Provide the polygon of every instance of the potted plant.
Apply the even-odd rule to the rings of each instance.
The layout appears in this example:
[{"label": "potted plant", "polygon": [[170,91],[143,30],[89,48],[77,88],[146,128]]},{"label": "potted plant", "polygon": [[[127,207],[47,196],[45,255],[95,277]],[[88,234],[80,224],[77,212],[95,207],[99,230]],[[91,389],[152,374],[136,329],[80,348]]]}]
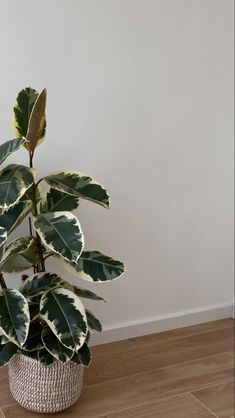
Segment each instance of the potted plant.
[{"label": "potted plant", "polygon": [[[87,199],[104,207],[109,208],[109,198],[105,189],[92,178],[78,171],[57,171],[37,180],[33,164],[36,148],[43,140],[46,130],[46,89],[40,93],[29,87],[19,91],[13,110],[13,126],[16,138],[0,145],[0,164],[4,163],[7,157],[23,145],[29,154],[29,166],[16,164],[4,165],[0,172],[0,325],[2,333],[0,343],[0,366],[9,363],[9,382],[12,395],[25,408],[39,412],[54,412],[62,410],[73,404],[79,397],[82,387],[83,367],[90,366],[91,356],[89,345],[89,337],[92,330],[101,331],[101,324],[94,314],[84,307],[82,299],[104,300],[93,292],[69,283],[66,279],[66,270],[83,280],[100,283],[113,280],[121,276],[125,269],[123,263],[96,251],[84,250],[84,238],[80,223],[72,211],[77,208],[81,199]],[[29,230],[27,235],[8,242],[9,234],[28,216]],[[7,286],[3,273],[21,273],[21,284],[19,290]],[[63,267],[60,275],[46,270],[46,259],[53,256]],[[41,181],[48,187],[42,192]]]}]

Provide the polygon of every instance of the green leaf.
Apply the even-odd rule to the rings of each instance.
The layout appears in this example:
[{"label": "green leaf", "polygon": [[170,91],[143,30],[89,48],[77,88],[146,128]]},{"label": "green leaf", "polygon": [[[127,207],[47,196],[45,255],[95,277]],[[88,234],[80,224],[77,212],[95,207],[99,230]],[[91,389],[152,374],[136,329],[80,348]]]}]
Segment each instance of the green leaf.
[{"label": "green leaf", "polygon": [[37,321],[33,321],[35,322],[31,322],[30,325],[27,339],[25,343],[22,348],[25,351],[34,351],[43,348],[42,339],[41,341],[41,336],[43,329],[42,325]]},{"label": "green leaf", "polygon": [[2,347],[2,350],[0,346],[0,367],[1,367],[7,364],[14,355],[16,354],[17,350],[17,346],[12,343],[13,342],[9,342]]},{"label": "green leaf", "polygon": [[78,352],[74,353],[73,357],[72,357],[71,361],[77,364],[79,364],[86,367],[89,367],[91,362],[91,352],[86,342],[84,342],[83,346],[80,348]]},{"label": "green leaf", "polygon": [[86,314],[88,326],[91,329],[89,330],[94,330],[98,332],[101,332],[102,330],[102,326],[100,322],[94,315],[91,311],[87,310],[85,312]]},{"label": "green leaf", "polygon": [[20,290],[21,290],[22,294],[27,297],[32,297],[37,296],[47,291],[55,288],[63,282],[62,280],[57,274],[53,273],[46,272],[42,272],[33,275],[27,278],[23,283]]},{"label": "green leaf", "polygon": [[72,350],[78,350],[84,343],[88,329],[87,327],[85,311],[83,305],[78,296],[66,289],[59,288],[58,289],[52,290],[42,296],[40,306],[40,315],[46,322],[52,331],[63,345]]},{"label": "green leaf", "polygon": [[26,274],[22,274],[21,277],[21,279],[22,283],[30,276]]},{"label": "green leaf", "polygon": [[79,204],[79,198],[68,194],[58,190],[51,188],[50,189],[47,193],[46,198],[42,204],[42,211],[44,212],[65,211],[63,210],[70,211],[71,211],[77,208]]},{"label": "green leaf", "polygon": [[29,300],[29,305],[30,319],[31,323],[37,319],[38,319],[39,315],[39,305],[40,301],[37,302],[39,303],[33,303],[30,301]]},{"label": "green leaf", "polygon": [[29,168],[22,165],[12,164],[4,168],[0,173],[0,209],[5,210],[17,203],[20,199],[34,182],[34,169]]},{"label": "green leaf", "polygon": [[[8,342],[9,342],[8,338],[4,335],[0,335],[0,345],[3,345],[7,343]],[[1,346],[0,349],[1,351]]]},{"label": "green leaf", "polygon": [[83,235],[80,224],[77,218],[69,212],[63,211],[65,212],[59,211],[61,212],[52,212],[39,215],[34,221],[34,227],[40,236],[43,243],[49,247],[52,251],[60,255],[67,260],[72,261],[76,261],[80,255],[83,249],[84,244],[84,240]]},{"label": "green leaf", "polygon": [[11,341],[22,346],[25,342],[28,334],[30,320],[28,303],[24,296],[16,289],[5,289],[0,291],[0,326],[3,332],[7,337]]},{"label": "green leaf", "polygon": [[59,172],[55,172],[43,178],[49,185],[55,189],[59,190],[71,195],[89,200],[99,204],[105,207],[109,207],[109,197],[106,190],[98,183],[90,177],[80,172],[74,171],[61,171]]},{"label": "green leaf", "polygon": [[43,137],[45,134],[46,120],[46,116],[45,112],[46,108],[46,99],[47,93],[45,88],[38,96],[35,102],[30,115],[26,137],[27,141],[26,146],[30,151],[34,151],[37,146],[41,142]]},{"label": "green leaf", "polygon": [[63,282],[61,286],[70,290],[78,296],[83,298],[90,299],[98,301],[105,301],[103,298],[97,295],[93,292],[89,290],[72,285],[71,284],[67,282]]},{"label": "green leaf", "polygon": [[50,328],[44,328],[42,334],[42,339],[44,346],[49,353],[59,361],[61,362],[65,362],[69,361],[72,357],[74,353],[74,351],[69,349],[62,344],[51,330]]},{"label": "green leaf", "polygon": [[7,273],[11,273],[20,272],[25,270],[31,267],[39,261],[39,256],[37,244],[35,238],[30,236],[29,236],[19,238],[14,241],[7,247],[5,252],[1,260],[0,265],[0,270]]},{"label": "green leaf", "polygon": [[21,138],[16,138],[8,141],[0,145],[0,164],[5,161],[6,158],[15,151],[19,149],[22,144],[24,144],[25,140],[26,139],[19,137]]},{"label": "green leaf", "polygon": [[1,214],[0,215],[0,225],[4,227],[7,231],[8,236],[15,228],[16,228],[27,215],[30,212],[31,208],[31,201],[26,200],[24,201],[19,201],[14,205],[9,208]]},{"label": "green leaf", "polygon": [[0,247],[4,244],[7,239],[7,232],[5,228],[1,226],[0,227]]},{"label": "green leaf", "polygon": [[[20,91],[17,97],[15,104],[13,108],[13,115],[12,122],[14,134],[18,137],[22,137],[27,138],[27,134],[29,134],[28,129],[29,131],[29,124],[32,114],[32,112],[39,97],[39,93],[34,89],[30,87],[27,87]],[[40,140],[45,136],[46,126],[46,121],[44,121],[43,129],[40,135]],[[41,108],[45,93],[43,93],[37,105],[36,111],[40,103],[40,108]],[[27,142],[23,145],[28,149],[30,148]]]},{"label": "green leaf", "polygon": [[37,357],[38,361],[40,361],[43,365],[47,366],[53,364],[55,362],[55,358],[45,349],[42,349],[37,351]]},{"label": "green leaf", "polygon": [[75,275],[84,280],[92,282],[102,282],[111,281],[116,279],[120,277],[125,271],[125,266],[121,261],[115,260],[108,256],[104,255],[98,251],[84,251],[79,258],[76,263],[72,263],[64,260],[59,257],[57,258],[70,273]]}]

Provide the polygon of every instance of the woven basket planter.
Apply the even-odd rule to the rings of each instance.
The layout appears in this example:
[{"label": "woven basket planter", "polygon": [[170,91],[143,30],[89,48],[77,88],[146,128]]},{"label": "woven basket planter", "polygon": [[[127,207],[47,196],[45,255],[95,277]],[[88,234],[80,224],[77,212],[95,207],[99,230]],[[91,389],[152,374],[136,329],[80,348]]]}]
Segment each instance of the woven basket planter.
[{"label": "woven basket planter", "polygon": [[83,367],[71,362],[64,363],[56,362],[49,366],[44,366],[38,361],[25,356],[21,354],[16,354],[11,360],[9,364],[9,380],[10,390],[15,400],[26,409],[36,412],[43,413],[54,413],[65,409],[69,407],[77,401],[81,393],[83,382]]}]

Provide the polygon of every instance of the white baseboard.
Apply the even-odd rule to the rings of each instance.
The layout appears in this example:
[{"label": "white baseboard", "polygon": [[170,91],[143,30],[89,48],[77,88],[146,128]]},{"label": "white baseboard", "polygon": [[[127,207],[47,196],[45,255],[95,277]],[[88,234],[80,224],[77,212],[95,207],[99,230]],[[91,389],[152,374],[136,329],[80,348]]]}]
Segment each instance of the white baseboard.
[{"label": "white baseboard", "polygon": [[229,303],[209,306],[174,313],[165,315],[161,315],[137,321],[126,322],[104,327],[101,334],[96,333],[92,335],[91,341],[91,345],[97,345],[126,339],[150,334],[194,325],[211,321],[234,317],[234,302],[227,302]]}]

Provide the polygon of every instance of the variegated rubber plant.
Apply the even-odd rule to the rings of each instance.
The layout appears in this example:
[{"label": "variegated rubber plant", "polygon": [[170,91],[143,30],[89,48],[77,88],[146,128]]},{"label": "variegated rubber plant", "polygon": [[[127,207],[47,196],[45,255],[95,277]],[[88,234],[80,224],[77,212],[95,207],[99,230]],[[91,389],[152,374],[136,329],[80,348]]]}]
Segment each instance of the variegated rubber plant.
[{"label": "variegated rubber plant", "polygon": [[[46,271],[46,259],[53,256],[68,271],[81,279],[92,282],[104,282],[114,280],[122,275],[125,269],[123,263],[96,251],[84,251],[84,238],[79,220],[70,212],[78,207],[80,199],[87,199],[104,207],[109,208],[109,198],[105,189],[92,178],[78,171],[59,171],[49,174],[43,178],[37,179],[33,163],[36,148],[44,138],[46,130],[46,89],[39,93],[31,88],[25,88],[19,92],[13,110],[13,128],[16,137],[0,145],[0,164],[4,163],[7,157],[22,146],[26,148],[29,159],[29,166],[13,164],[3,166],[0,172],[0,317],[0,327],[2,332],[0,343],[0,366],[4,365],[18,352],[37,360],[47,366],[55,361],[65,362],[70,361],[86,366],[90,365],[91,356],[88,344],[90,332],[94,330],[101,331],[101,325],[98,319],[89,311],[84,308],[82,299],[87,298],[99,301],[104,300],[92,292],[81,287],[72,285],[65,280],[66,272],[60,275]],[[29,223],[29,234],[9,242],[8,239],[11,233],[27,216]],[[19,290],[7,287],[3,273],[21,273],[21,285]],[[43,180],[47,186],[45,193],[42,192],[41,184]]]}]

